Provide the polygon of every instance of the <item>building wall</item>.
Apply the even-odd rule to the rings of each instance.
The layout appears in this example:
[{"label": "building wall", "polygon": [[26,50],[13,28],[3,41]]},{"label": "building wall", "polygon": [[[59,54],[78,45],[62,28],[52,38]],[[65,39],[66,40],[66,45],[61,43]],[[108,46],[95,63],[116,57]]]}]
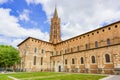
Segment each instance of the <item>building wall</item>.
[{"label": "building wall", "polygon": [[[46,70],[50,68],[50,56],[52,55],[52,51],[54,51],[54,46],[52,44],[38,40],[34,38],[30,38],[26,40],[23,44],[19,46],[20,55],[21,57],[21,63],[22,63],[20,68],[24,70],[31,71],[39,71]],[[41,66],[41,58],[43,58],[43,60],[42,63],[43,63]],[[34,60],[34,58],[36,55],[36,60]],[[34,61],[36,61],[36,64],[34,64]]]},{"label": "building wall", "polygon": [[[73,48],[79,46],[80,46],[81,50],[87,49],[85,47],[86,44],[88,44],[89,48],[94,48],[95,46],[95,42],[96,40],[99,44],[99,46],[105,46],[106,45],[106,41],[107,39],[111,39],[111,43],[118,43],[117,39],[118,41],[119,39],[117,38],[120,38],[120,23],[115,23],[117,24],[113,24],[109,26],[108,26],[95,30],[92,31],[78,36],[73,38],[69,39],[57,44],[56,47],[57,50],[60,51],[58,50],[63,50],[69,48]],[[115,27],[116,26],[118,27]]]},{"label": "building wall", "polygon": [[[51,61],[56,62],[57,65],[57,62],[61,62],[61,63],[64,67],[63,68],[64,71],[73,72],[82,72],[99,73],[114,73],[114,68],[120,68],[120,23],[114,23],[116,24],[109,25],[105,27],[95,30],[92,31],[81,35],[70,39],[57,44],[55,48],[57,53],[54,53],[54,56]],[[110,56],[110,61],[109,63],[105,63],[105,54],[109,54]],[[96,63],[91,63],[91,56],[95,56]],[[85,63],[84,64],[80,64],[80,57],[83,57],[85,61]],[[64,60],[67,59],[68,63],[66,66],[64,62],[60,60]],[[72,64],[72,58],[76,59],[75,60],[75,64]],[[109,44],[107,44],[107,39],[111,40]],[[98,46],[95,45],[96,40],[98,42]],[[88,47],[86,49],[86,43]],[[79,49],[78,51],[78,47],[79,45]],[[117,44],[119,45],[116,45]],[[61,59],[60,58],[61,56]],[[63,58],[65,59],[62,59]],[[58,66],[57,67],[58,69]]]},{"label": "building wall", "polygon": [[[111,74],[116,73],[115,69],[120,69],[120,22],[116,22],[118,23],[111,24],[107,26],[97,29],[81,35],[75,37],[61,42],[53,45],[53,44],[46,42],[33,38],[29,38],[21,44],[19,45],[19,49],[21,57],[21,69],[24,69],[28,71],[54,71],[59,72],[57,71],[72,72],[91,73],[102,73]],[[106,63],[105,54],[108,54],[110,57],[110,62]],[[91,57],[94,56],[95,58],[95,63],[92,63]],[[83,57],[84,64],[81,64],[81,57]],[[36,63],[34,66],[34,56],[36,56]],[[41,58],[43,58],[43,63],[41,66]],[[74,64],[72,64],[72,59],[74,59]],[[67,60],[67,64],[65,64],[65,60]],[[108,45],[107,42],[108,38],[109,40]],[[96,46],[95,42],[97,41],[97,46]],[[36,51],[35,53],[35,49],[36,47]],[[118,72],[120,71],[118,70],[117,70]]]}]

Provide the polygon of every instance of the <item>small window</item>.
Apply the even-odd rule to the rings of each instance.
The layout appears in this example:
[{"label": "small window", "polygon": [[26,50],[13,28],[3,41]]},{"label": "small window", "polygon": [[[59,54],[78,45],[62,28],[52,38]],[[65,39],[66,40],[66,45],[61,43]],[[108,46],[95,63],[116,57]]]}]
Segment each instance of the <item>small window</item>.
[{"label": "small window", "polygon": [[60,56],[62,53],[62,51],[60,51]]},{"label": "small window", "polygon": [[65,64],[67,64],[67,59],[65,59]]},{"label": "small window", "polygon": [[35,46],[34,50],[35,54],[37,52],[37,48]]},{"label": "small window", "polygon": [[109,26],[108,30],[112,29],[110,28]]},{"label": "small window", "polygon": [[73,48],[71,48],[71,52],[73,52]]},{"label": "small window", "polygon": [[109,54],[105,54],[105,59],[108,64],[110,62],[110,58]]},{"label": "small window", "polygon": [[66,50],[65,48],[65,52],[66,54]]},{"label": "small window", "polygon": [[91,34],[94,35],[94,33]]},{"label": "small window", "polygon": [[96,49],[98,46],[98,42],[96,40],[95,45]]},{"label": "small window", "polygon": [[99,33],[99,31],[96,32]]},{"label": "small window", "polygon": [[85,46],[86,46],[86,50],[90,48],[89,47],[87,43]]},{"label": "small window", "polygon": [[41,57],[41,65],[43,65],[43,57]]},{"label": "small window", "polygon": [[91,57],[92,63],[95,63],[95,56],[93,56]]},{"label": "small window", "polygon": [[52,57],[53,55],[53,50],[51,53]]},{"label": "small window", "polygon": [[83,63],[84,65],[84,61],[82,56],[80,60],[82,65]]},{"label": "small window", "polygon": [[58,51],[56,51],[56,55],[58,55]]},{"label": "small window", "polygon": [[110,39],[107,39],[107,45],[110,45]]},{"label": "small window", "polygon": [[75,61],[73,57],[72,62],[72,64],[75,64]]},{"label": "small window", "polygon": [[44,50],[42,48],[41,53],[44,53]]},{"label": "small window", "polygon": [[115,25],[115,29],[116,28],[119,26]]},{"label": "small window", "polygon": [[34,56],[34,65],[36,65],[36,56]]},{"label": "small window", "polygon": [[80,51],[80,46],[77,46],[77,50]]},{"label": "small window", "polygon": [[104,32],[104,28],[102,31]]}]

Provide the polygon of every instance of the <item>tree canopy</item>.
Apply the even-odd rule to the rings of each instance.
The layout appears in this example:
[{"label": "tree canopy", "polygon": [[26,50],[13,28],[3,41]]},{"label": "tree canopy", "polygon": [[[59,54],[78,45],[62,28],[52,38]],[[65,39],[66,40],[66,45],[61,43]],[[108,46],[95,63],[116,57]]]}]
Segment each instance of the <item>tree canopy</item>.
[{"label": "tree canopy", "polygon": [[11,46],[5,45],[0,45],[0,67],[5,67],[12,66],[20,62],[20,59],[18,50]]}]

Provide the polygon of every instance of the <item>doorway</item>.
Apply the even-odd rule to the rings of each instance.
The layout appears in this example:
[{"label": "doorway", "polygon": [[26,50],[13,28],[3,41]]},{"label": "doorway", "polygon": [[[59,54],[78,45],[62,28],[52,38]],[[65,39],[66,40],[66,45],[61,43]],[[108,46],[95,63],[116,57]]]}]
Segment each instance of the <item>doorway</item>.
[{"label": "doorway", "polygon": [[61,66],[59,66],[59,70],[57,71],[61,72]]}]

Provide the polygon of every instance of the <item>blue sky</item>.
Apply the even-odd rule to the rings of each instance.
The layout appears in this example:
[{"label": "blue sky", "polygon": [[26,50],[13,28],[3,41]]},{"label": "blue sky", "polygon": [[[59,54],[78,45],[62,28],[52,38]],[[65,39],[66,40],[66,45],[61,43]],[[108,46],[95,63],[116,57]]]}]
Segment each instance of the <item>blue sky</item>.
[{"label": "blue sky", "polygon": [[55,4],[56,2],[59,17],[61,18],[61,28],[62,40],[64,40],[81,34],[89,31],[103,26],[120,20],[120,0],[90,0],[92,1],[84,0],[71,0],[73,1],[65,0],[0,0],[0,44],[4,44],[11,45],[15,47],[22,41],[28,37],[31,36],[42,40],[49,41],[50,21],[50,20],[53,15]]},{"label": "blue sky", "polygon": [[41,4],[37,5],[31,4],[29,6],[25,0],[12,0],[14,1],[10,1],[6,3],[0,5],[0,7],[5,8],[10,8],[11,10],[10,14],[16,17],[20,17],[18,16],[24,12],[24,10],[28,10],[29,12],[28,11],[29,15],[29,20],[28,21],[26,20],[19,20],[19,24],[20,23],[22,27],[27,28],[41,28],[42,31],[49,31],[49,24],[46,22],[45,21],[47,20],[45,12],[42,10],[42,5]]}]

